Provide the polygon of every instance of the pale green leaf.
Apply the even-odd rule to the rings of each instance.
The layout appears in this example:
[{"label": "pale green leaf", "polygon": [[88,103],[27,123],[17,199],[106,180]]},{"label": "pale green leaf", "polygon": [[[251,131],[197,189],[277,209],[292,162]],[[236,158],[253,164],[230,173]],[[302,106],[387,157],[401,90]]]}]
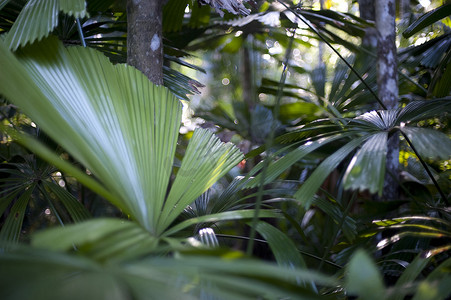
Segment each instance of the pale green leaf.
[{"label": "pale green leaf", "polygon": [[398,110],[381,110],[379,111],[371,111],[364,114],[356,118],[356,120],[363,120],[368,122],[374,125],[379,129],[381,130],[385,130],[393,127],[396,123],[398,112]]},{"label": "pale green leaf", "polygon": [[358,295],[360,299],[377,300],[384,299],[385,290],[381,275],[375,264],[368,255],[362,250],[358,250],[353,256],[347,267],[346,285],[345,285],[350,295]]},{"label": "pale green leaf", "polygon": [[413,298],[413,300],[435,300],[448,299],[451,295],[451,275],[446,275],[439,279],[440,280],[430,281],[426,280],[421,282],[417,288],[417,292]]},{"label": "pale green leaf", "polygon": [[[181,166],[165,203],[159,221],[159,233],[163,232],[172,222],[185,208],[215,183],[220,178],[227,173],[230,169],[238,164],[244,157],[237,147],[230,143],[225,144],[218,139],[212,132],[204,129],[196,129],[192,137],[188,146]],[[154,219],[157,220],[157,215]]]},{"label": "pale green leaf", "polygon": [[311,281],[325,287],[332,287],[338,284],[336,279],[310,270],[282,268],[274,264],[248,259],[236,259],[233,252],[227,252],[222,257],[185,255],[180,259],[169,257],[151,257],[121,264],[99,264],[82,256],[22,246],[0,256],[0,299],[34,299],[38,300],[57,299],[128,299],[132,296],[136,299],[203,299],[206,293],[215,299],[261,299],[321,299],[321,296],[297,283],[298,280]]},{"label": "pale green leaf", "polygon": [[443,133],[436,130],[431,129],[427,128],[409,127],[401,127],[401,131],[405,133],[421,156],[434,159],[438,159],[447,160],[451,158],[451,141],[450,137]]},{"label": "pale green leaf", "polygon": [[85,0],[59,0],[59,2],[60,10],[67,14],[68,15],[74,16],[76,18],[82,18],[86,16],[87,14],[86,9],[86,5]]},{"label": "pale green leaf", "polygon": [[97,260],[102,261],[122,260],[136,257],[152,251],[158,243],[156,238],[152,236],[145,230],[136,223],[124,220],[114,219],[103,219],[101,218],[63,227],[54,228],[41,231],[34,235],[32,239],[32,245],[41,248],[45,248],[54,251],[66,251],[75,248],[78,252]]},{"label": "pale green leaf", "polygon": [[384,131],[373,134],[362,146],[359,151],[355,154],[347,168],[344,179],[344,188],[362,191],[369,190],[371,194],[378,192],[381,196],[383,189],[385,171],[385,164],[387,149],[387,142],[388,132]]},{"label": "pale green leaf", "polygon": [[86,16],[85,1],[83,0],[30,0],[25,6],[16,20],[6,38],[6,42],[10,49],[15,50],[19,47],[28,44],[48,36],[58,24],[59,11],[61,10],[68,14],[78,18]]},{"label": "pale green leaf", "polygon": [[[259,221],[256,225],[256,229],[259,234],[267,241],[276,260],[279,265],[289,268],[306,268],[306,265],[299,251],[293,241],[284,233],[275,227],[263,221]],[[248,223],[248,225],[252,226],[252,223]]]},{"label": "pale green leaf", "polygon": [[43,129],[89,169],[117,198],[115,202],[148,230],[152,230],[153,213],[161,210],[169,181],[181,117],[181,103],[163,87],[154,86],[143,74],[134,68],[124,65],[112,65],[105,56],[94,50],[80,47],[73,47],[66,49],[59,43],[52,39],[41,43],[31,45],[21,57],[21,65],[5,48],[1,49],[2,54],[0,60],[3,67],[0,73],[0,91],[11,101],[22,108]]}]

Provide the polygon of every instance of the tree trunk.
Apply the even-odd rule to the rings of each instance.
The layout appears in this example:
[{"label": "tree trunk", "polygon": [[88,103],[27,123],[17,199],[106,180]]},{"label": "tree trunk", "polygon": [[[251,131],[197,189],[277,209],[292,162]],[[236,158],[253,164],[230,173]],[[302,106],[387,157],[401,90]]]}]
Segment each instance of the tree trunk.
[{"label": "tree trunk", "polygon": [[[376,26],[378,34],[378,56],[377,73],[378,91],[379,97],[388,109],[396,109],[398,106],[398,92],[397,69],[397,61],[395,25],[396,10],[395,7],[395,0],[379,0],[375,2],[376,22]],[[398,186],[396,178],[398,174],[399,160],[399,139],[397,135],[392,135],[389,140],[386,167],[386,173],[384,187],[384,198],[389,199],[394,199],[398,198]],[[395,179],[388,175],[390,174],[395,175]]]},{"label": "tree trunk", "polygon": [[158,85],[163,85],[163,54],[162,31],[162,16],[163,12],[162,8],[164,0],[127,0],[127,63],[135,67],[142,72],[154,83]]},{"label": "tree trunk", "polygon": [[249,46],[244,44],[240,51],[241,57],[241,69],[242,91],[243,89],[242,95],[243,99],[246,104],[249,111],[253,110],[255,106],[255,97],[253,83],[252,65],[249,50]]},{"label": "tree trunk", "polygon": [[[368,21],[375,21],[375,2],[377,2],[378,1],[370,0],[358,0],[359,7],[360,17]],[[365,47],[375,49],[377,46],[377,32],[376,28],[372,27],[368,27],[366,31],[365,35],[362,40],[362,45]]]}]

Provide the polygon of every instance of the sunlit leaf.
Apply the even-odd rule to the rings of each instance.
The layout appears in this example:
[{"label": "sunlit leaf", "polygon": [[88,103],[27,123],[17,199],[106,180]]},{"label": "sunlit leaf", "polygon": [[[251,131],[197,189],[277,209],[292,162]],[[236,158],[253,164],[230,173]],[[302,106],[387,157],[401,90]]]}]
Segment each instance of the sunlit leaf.
[{"label": "sunlit leaf", "polygon": [[154,86],[140,71],[125,65],[112,65],[106,57],[91,49],[72,47],[67,49],[53,39],[26,48],[21,57],[22,64],[3,48],[2,61],[8,61],[2,67],[0,90],[20,107],[56,141],[57,141],[99,178],[108,190],[115,195],[110,201],[128,213],[149,231],[155,230],[158,222],[165,222],[159,230],[166,228],[183,209],[242,159],[242,155],[236,147],[224,144],[206,130],[199,130],[192,139],[178,176],[174,183],[166,205],[165,218],[159,219],[166,197],[181,117],[181,104],[166,88]]},{"label": "sunlit leaf", "polygon": [[[231,13],[235,14],[239,14],[247,16],[250,12],[250,10],[248,9],[242,4],[243,0],[200,0],[199,3],[203,4],[207,4],[213,7],[220,16],[224,16],[224,12],[221,10],[226,10]],[[250,1],[248,0],[244,0],[244,2]]]},{"label": "sunlit leaf", "polygon": [[59,11],[61,10],[67,14],[77,17],[83,17],[86,15],[85,4],[85,0],[30,0],[23,9],[8,34],[5,41],[11,50],[15,50],[19,47],[35,41],[47,37],[52,30],[58,25],[58,21]]},{"label": "sunlit leaf", "polygon": [[159,211],[155,212],[155,219],[159,222],[158,227],[161,232],[174,221],[176,217],[192,202],[209,188],[220,178],[232,168],[242,161],[244,157],[237,147],[230,143],[224,144],[210,131],[203,129],[196,129],[187,148],[184,158],[163,208],[162,212]]}]

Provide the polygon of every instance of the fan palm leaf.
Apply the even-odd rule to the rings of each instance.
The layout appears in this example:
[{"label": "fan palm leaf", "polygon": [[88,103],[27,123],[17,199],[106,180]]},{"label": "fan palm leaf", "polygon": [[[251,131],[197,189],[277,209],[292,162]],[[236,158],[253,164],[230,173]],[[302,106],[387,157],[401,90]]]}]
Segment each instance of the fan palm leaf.
[{"label": "fan palm leaf", "polygon": [[30,0],[23,9],[6,37],[6,42],[11,49],[16,50],[17,48],[41,39],[48,36],[51,31],[58,25],[58,18],[60,11],[78,18],[83,17],[87,14],[84,0],[69,1],[67,0]]},{"label": "fan palm leaf", "polygon": [[64,48],[62,44],[52,38],[22,49],[17,58],[2,45],[0,90],[7,98],[18,106],[87,168],[103,185],[109,193],[104,193],[110,201],[132,217],[147,230],[155,234],[161,234],[184,207],[193,201],[229,170],[244,158],[235,146],[223,144],[207,130],[199,130],[188,147],[186,156],[166,202],[166,193],[170,179],[181,118],[182,104],[166,88],[153,85],[144,75],[134,68],[122,64],[112,65],[105,56],[95,50],[78,47]]}]

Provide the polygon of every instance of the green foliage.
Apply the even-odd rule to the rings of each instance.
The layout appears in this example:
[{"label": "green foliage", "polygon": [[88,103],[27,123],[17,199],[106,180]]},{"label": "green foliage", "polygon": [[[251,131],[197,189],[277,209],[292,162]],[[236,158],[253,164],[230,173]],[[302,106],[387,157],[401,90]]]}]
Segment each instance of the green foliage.
[{"label": "green foliage", "polygon": [[[423,44],[400,50],[400,108],[381,111],[376,104],[375,54],[355,44],[373,24],[351,14],[327,10],[316,11],[302,5],[289,7],[286,1],[265,1],[247,17],[225,16],[193,1],[168,1],[164,9],[165,87],[153,86],[138,70],[126,65],[126,12],[121,1],[0,1],[0,132],[0,298],[5,299],[86,299],[318,299],[322,298],[397,299],[446,299],[451,293],[450,258],[451,218],[449,208],[451,143],[449,138],[450,40],[448,32]],[[206,82],[219,101],[195,114],[211,123],[210,129],[196,129],[180,136],[182,104],[178,99],[197,92],[201,84],[174,68],[174,64],[210,74],[217,83]],[[317,41],[325,41],[343,56],[351,53],[347,60],[313,66],[301,64],[303,52],[317,49]],[[424,14],[404,32],[408,37],[448,15],[449,4]],[[400,137],[401,161],[400,172],[385,169],[386,154],[391,137]],[[237,79],[242,70],[235,56],[244,45],[251,54],[248,64],[262,63],[266,69],[252,69],[257,74]],[[383,198],[383,181],[389,172],[400,183],[400,198],[389,201]],[[195,49],[204,61],[223,55],[221,66],[203,68],[185,60]],[[277,79],[282,61],[291,75]],[[229,78],[226,97],[219,87],[223,77]],[[249,153],[243,156],[237,146],[220,140],[232,141]],[[73,46],[85,41],[87,48]],[[293,46],[299,57],[290,56]]]}]

